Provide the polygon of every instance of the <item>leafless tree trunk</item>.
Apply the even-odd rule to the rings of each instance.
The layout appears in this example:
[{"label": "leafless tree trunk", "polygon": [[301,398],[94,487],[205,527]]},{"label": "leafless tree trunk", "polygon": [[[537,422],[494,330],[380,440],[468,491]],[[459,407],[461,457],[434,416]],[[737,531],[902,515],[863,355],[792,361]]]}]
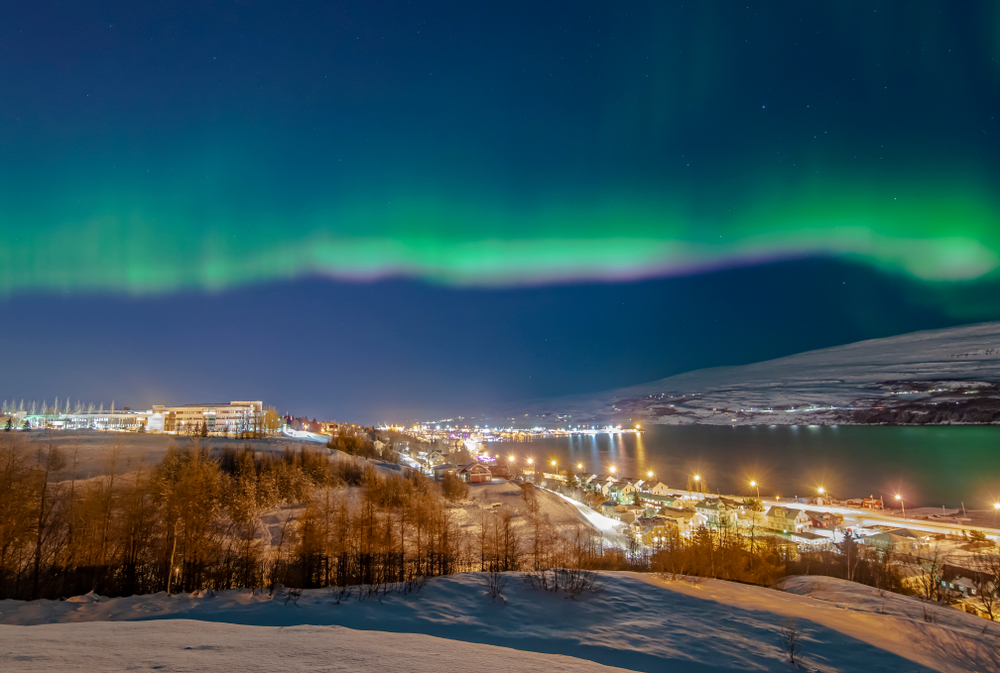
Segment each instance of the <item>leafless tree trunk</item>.
[{"label": "leafless tree trunk", "polygon": [[801,655],[801,635],[798,628],[797,622],[793,619],[787,619],[779,628],[779,641],[782,648],[789,658],[790,664],[796,664],[796,657]]}]

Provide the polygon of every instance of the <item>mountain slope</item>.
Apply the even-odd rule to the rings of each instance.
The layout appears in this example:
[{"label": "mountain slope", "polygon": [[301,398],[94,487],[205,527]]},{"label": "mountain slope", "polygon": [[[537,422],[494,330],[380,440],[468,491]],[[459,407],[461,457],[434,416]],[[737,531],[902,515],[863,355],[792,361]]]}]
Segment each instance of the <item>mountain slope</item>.
[{"label": "mountain slope", "polygon": [[917,424],[1000,423],[1000,322],[987,323],[920,332],[823,349],[744,366],[703,369],[628,388],[534,403],[504,414],[522,424],[533,422],[554,426],[616,422],[742,424],[912,423]]}]

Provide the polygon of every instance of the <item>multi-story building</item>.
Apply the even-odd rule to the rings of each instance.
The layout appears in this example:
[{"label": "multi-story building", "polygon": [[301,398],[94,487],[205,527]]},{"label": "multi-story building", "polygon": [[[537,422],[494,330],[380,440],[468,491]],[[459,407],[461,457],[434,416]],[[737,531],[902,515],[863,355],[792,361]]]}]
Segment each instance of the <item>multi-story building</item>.
[{"label": "multi-story building", "polygon": [[706,527],[713,528],[723,528],[736,525],[738,520],[738,509],[725,499],[719,498],[707,498],[698,502],[695,506],[695,510],[706,518]]},{"label": "multi-story building", "polygon": [[174,432],[182,434],[193,434],[199,431],[204,423],[209,434],[234,434],[263,431],[264,413],[262,401],[233,401],[228,403],[200,404],[189,404],[176,406],[154,405],[150,410],[114,409],[91,409],[70,413],[28,414],[24,415],[30,425],[36,428],[120,430],[162,432]]},{"label": "multi-story building", "polygon": [[176,406],[154,405],[149,413],[148,430],[153,431],[175,432],[183,434],[196,432],[203,424],[207,426],[207,431],[212,434],[236,434],[249,431],[260,431],[263,420],[263,401],[233,401],[228,403],[216,403],[188,404]]},{"label": "multi-story building", "polygon": [[772,506],[765,514],[765,518],[766,526],[776,533],[782,533],[786,534],[799,533],[808,530],[810,523],[809,517],[803,510],[778,506]]}]

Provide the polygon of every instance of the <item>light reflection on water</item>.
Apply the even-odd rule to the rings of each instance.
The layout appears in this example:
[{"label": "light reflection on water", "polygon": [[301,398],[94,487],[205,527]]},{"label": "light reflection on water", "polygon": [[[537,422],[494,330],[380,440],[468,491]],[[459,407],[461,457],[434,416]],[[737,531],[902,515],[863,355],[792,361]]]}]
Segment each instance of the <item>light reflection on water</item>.
[{"label": "light reflection on water", "polygon": [[583,464],[585,472],[606,473],[614,465],[617,475],[646,478],[647,470],[672,487],[684,487],[693,474],[701,475],[711,491],[747,495],[753,492],[748,482],[756,479],[763,495],[812,496],[821,486],[838,498],[879,495],[891,500],[897,492],[912,504],[960,506],[978,509],[990,508],[1000,497],[1000,426],[922,427],[852,426],[650,426],[641,434],[583,435],[495,445],[495,452],[516,455],[520,465],[529,456],[551,469],[550,460],[556,460],[560,470]]}]

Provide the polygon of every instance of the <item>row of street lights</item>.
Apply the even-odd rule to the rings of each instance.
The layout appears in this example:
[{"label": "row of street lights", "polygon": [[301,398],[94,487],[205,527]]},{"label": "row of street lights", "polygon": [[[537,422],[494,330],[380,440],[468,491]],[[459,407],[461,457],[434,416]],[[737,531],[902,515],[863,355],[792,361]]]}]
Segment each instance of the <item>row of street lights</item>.
[{"label": "row of street lights", "polygon": [[[555,469],[558,474],[558,462],[555,460],[551,460],[550,463]],[[608,469],[611,474],[616,473],[616,467],[612,464]],[[513,455],[508,455],[508,462],[516,462],[516,457]],[[525,462],[529,465],[533,465],[535,459],[531,458],[527,458]],[[584,467],[583,463],[577,463],[576,466],[577,470],[582,471]],[[647,473],[647,477],[651,478],[655,475],[653,470],[649,470]],[[696,476],[696,480],[701,478]]]},{"label": "row of street lights", "polygon": [[[760,494],[759,483],[754,479],[749,480],[749,486],[754,489],[758,500],[760,499]],[[895,494],[895,500],[900,503],[903,517],[905,518],[905,504],[901,494]],[[819,486],[816,490],[819,496],[823,496],[826,492],[825,487]],[[558,463],[555,459],[549,462],[556,470],[558,474]],[[994,512],[1000,512],[1000,501],[994,504]],[[611,474],[616,473],[616,467],[612,464],[608,469]],[[700,482],[701,478],[699,474],[695,474],[692,479],[696,482]],[[516,461],[515,455],[510,455],[507,460],[512,463]],[[534,462],[533,458],[527,458],[526,463],[532,466]],[[654,471],[650,470],[647,473],[647,477],[654,478]],[[583,463],[576,463],[577,470],[583,470]],[[780,500],[780,495],[775,497]]]}]

